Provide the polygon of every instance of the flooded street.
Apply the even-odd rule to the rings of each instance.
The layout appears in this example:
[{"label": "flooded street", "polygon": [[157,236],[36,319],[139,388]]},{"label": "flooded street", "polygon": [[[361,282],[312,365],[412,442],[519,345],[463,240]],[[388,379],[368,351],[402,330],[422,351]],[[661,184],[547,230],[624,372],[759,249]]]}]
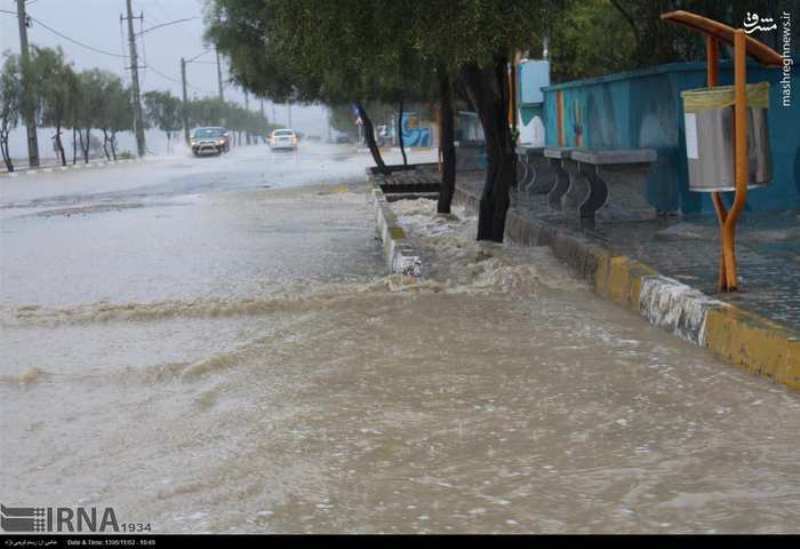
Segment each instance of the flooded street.
[{"label": "flooded street", "polygon": [[[363,170],[372,160],[345,147],[307,144],[298,154],[270,154],[266,147],[239,148],[223,158],[154,160],[138,165],[0,180],[0,341],[0,492],[4,503],[37,506],[113,506],[121,521],[151,523],[153,532],[396,533],[733,533],[800,532],[800,395],[719,362],[712,355],[595,296],[545,249],[474,242],[476,220],[457,207],[451,217],[437,217],[430,201],[402,201],[392,205],[429,269],[419,282],[386,274]],[[430,161],[431,154],[417,153],[410,161]]]}]

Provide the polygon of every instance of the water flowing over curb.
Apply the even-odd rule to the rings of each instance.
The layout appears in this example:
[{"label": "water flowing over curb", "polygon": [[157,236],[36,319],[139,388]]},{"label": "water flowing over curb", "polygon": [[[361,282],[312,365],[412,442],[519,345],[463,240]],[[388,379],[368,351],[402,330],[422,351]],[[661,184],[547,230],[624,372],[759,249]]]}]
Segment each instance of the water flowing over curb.
[{"label": "water flowing over curb", "polygon": [[[550,247],[556,257],[571,267],[577,274],[590,282],[595,293],[644,317],[651,323],[697,345],[705,347],[721,358],[743,369],[769,378],[796,390],[800,390],[800,334],[737,306],[714,299],[691,287],[660,274],[650,267],[634,259],[617,254],[567,229],[554,227],[541,220],[528,218],[510,209],[507,216],[506,234],[509,239],[522,244]],[[477,196],[457,185],[454,201],[476,212],[480,201]]]},{"label": "water flowing over curb", "polygon": [[422,273],[422,260],[406,241],[406,232],[398,225],[396,216],[389,207],[383,192],[376,186],[373,190],[373,202],[376,212],[377,232],[383,244],[383,251],[387,266],[390,272],[415,277],[420,277]]},{"label": "water flowing over curb", "polygon": [[659,275],[643,277],[639,299],[640,313],[652,324],[666,329],[686,340],[699,345],[705,345],[705,327],[706,315],[709,309],[728,306],[723,302],[710,298],[701,292],[673,279]]}]

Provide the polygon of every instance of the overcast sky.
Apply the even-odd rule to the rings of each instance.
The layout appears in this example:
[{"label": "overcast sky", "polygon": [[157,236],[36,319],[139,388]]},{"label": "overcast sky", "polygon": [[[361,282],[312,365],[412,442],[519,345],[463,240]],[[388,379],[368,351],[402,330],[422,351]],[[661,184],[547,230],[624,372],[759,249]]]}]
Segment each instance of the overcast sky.
[{"label": "overcast sky", "polygon": [[[112,71],[121,76],[126,83],[130,83],[130,72],[123,67],[129,66],[128,60],[118,56],[128,54],[127,31],[126,23],[121,29],[120,16],[125,10],[126,0],[28,0],[27,9],[29,15],[69,38],[116,56],[99,53],[70,42],[34,22],[28,33],[30,43],[50,47],[61,46],[67,58],[79,69],[96,67]],[[205,50],[203,39],[204,28],[203,15],[206,0],[133,0],[135,15],[144,14],[144,29],[179,19],[198,17],[196,19],[147,32],[138,42],[139,63],[149,67],[140,71],[140,85],[143,91],[156,90],[170,90],[175,96],[181,97],[180,72],[180,57],[191,59]],[[218,93],[215,57],[213,50],[197,58],[198,62],[187,65],[188,92],[190,96],[201,97]],[[291,110],[293,128],[325,136],[327,131],[327,116],[324,108],[317,106],[303,107],[295,104]],[[0,51],[19,52],[19,40],[16,16],[0,11]],[[267,99],[264,106],[267,117],[282,124],[288,124],[287,105],[270,103]],[[244,105],[244,92],[227,82],[224,89],[225,98]],[[0,0],[0,10],[16,12],[16,0]],[[251,110],[259,110],[259,100],[250,97]],[[223,59],[223,79],[228,78]],[[140,30],[140,22],[136,20],[136,32]]]}]

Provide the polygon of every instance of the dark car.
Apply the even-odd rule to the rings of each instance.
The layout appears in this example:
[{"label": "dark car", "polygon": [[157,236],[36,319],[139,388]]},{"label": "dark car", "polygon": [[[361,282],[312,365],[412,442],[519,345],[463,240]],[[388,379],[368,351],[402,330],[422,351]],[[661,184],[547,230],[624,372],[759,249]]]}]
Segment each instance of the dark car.
[{"label": "dark car", "polygon": [[202,127],[194,130],[192,134],[190,143],[192,151],[195,156],[200,156],[209,154],[218,155],[229,150],[229,138],[224,127]]}]

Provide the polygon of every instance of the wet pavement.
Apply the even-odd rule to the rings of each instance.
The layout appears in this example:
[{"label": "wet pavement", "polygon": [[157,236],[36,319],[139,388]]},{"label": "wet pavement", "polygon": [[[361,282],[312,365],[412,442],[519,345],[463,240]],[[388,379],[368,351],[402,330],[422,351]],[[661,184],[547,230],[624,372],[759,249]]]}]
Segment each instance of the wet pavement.
[{"label": "wet pavement", "polygon": [[175,158],[140,166],[0,183],[2,358],[0,362],[0,487],[5,502],[46,506],[114,506],[120,521],[151,523],[153,532],[527,532],[550,533],[700,532],[797,532],[800,507],[800,395],[722,364],[705,351],[642,322],[640,318],[596,297],[545,249],[474,242],[476,220],[457,208],[452,217],[437,216],[431,201],[399,201],[391,206],[430,268],[420,281],[385,274],[363,171],[370,157],[321,146],[274,158],[260,148],[242,149],[220,159]]}]

